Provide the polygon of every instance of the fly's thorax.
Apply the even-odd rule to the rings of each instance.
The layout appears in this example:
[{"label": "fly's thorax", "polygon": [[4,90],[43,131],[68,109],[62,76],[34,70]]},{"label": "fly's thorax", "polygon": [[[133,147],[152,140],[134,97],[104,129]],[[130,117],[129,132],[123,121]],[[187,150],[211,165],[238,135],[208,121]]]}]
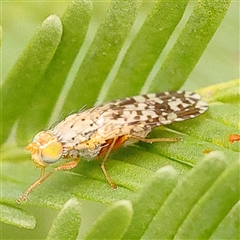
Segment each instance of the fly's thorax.
[{"label": "fly's thorax", "polygon": [[82,142],[84,142],[90,139],[91,138],[93,138],[97,131],[104,123],[104,119],[97,114],[95,117],[95,115],[90,117],[88,113],[90,109],[83,112],[70,115],[67,117],[62,121],[55,126],[52,130],[53,133],[61,138],[61,141],[70,145],[74,146]]},{"label": "fly's thorax", "polygon": [[76,158],[81,157],[88,159],[90,159],[94,158],[98,155],[104,145],[105,145],[106,141],[99,138],[95,137],[95,133],[94,135],[91,139],[87,139],[82,137],[80,138],[71,139],[71,141],[63,143],[63,156],[66,157]]},{"label": "fly's thorax", "polygon": [[80,155],[82,157],[90,160],[96,157],[100,152],[103,146],[103,144],[99,143],[95,142],[97,143],[90,142],[92,141],[88,141],[85,143],[81,143],[76,147],[78,148],[76,148]]},{"label": "fly's thorax", "polygon": [[65,119],[59,123],[51,130],[54,135],[59,137],[63,145],[63,157],[69,157],[74,158],[83,157],[89,159],[96,157],[100,151],[105,142],[99,137],[98,130],[104,123],[104,119],[97,115],[90,118],[88,116],[87,111],[80,113],[73,114],[69,116]]},{"label": "fly's thorax", "polygon": [[31,152],[32,159],[36,164],[37,166],[41,167],[45,167],[49,164],[55,163],[61,159],[63,152],[63,146],[56,136],[55,136],[49,131],[41,131],[34,137],[32,143],[29,144],[26,148],[26,150],[30,150]]}]

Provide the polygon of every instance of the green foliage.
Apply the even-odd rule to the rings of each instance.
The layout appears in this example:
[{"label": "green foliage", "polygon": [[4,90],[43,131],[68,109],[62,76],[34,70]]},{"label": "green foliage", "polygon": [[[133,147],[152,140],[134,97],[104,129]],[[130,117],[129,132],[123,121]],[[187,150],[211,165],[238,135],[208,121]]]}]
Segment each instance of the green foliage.
[{"label": "green foliage", "polygon": [[[42,24],[42,25],[33,37],[26,48],[21,55],[8,75],[2,87],[2,103],[1,108],[2,116],[2,122],[3,126],[2,131],[1,141],[5,141],[8,136],[12,126],[25,110],[29,103],[29,100],[37,84],[42,78],[46,69],[55,53],[56,50],[60,42],[62,34],[62,26],[61,21],[58,16],[54,15],[50,15]],[[2,109],[4,106],[9,106],[6,108]]]},{"label": "green foliage", "polygon": [[[239,81],[235,80],[197,90],[210,105],[207,113],[195,119],[154,130],[150,137],[171,137],[182,136],[183,141],[175,143],[158,143],[152,144],[140,143],[119,149],[109,156],[106,166],[107,170],[113,181],[119,186],[115,192],[109,187],[97,161],[81,161],[76,168],[71,171],[56,173],[29,195],[28,201],[18,206],[15,201],[31,183],[39,177],[39,170],[34,168],[23,148],[36,132],[47,127],[52,116],[76,110],[87,103],[90,108],[94,103],[134,94],[144,91],[154,91],[175,90],[183,85],[216,31],[228,8],[230,1],[218,1],[214,3],[205,0],[194,4],[194,9],[178,38],[161,66],[151,73],[155,76],[147,80],[148,76],[177,26],[184,13],[187,3],[176,1],[169,2],[159,1],[152,3],[137,1],[111,1],[95,32],[93,27],[96,23],[93,14],[96,10],[90,1],[73,1],[60,18],[53,14],[45,20],[19,58],[2,85],[2,133],[1,140],[4,144],[2,150],[1,220],[5,223],[32,230],[36,224],[35,217],[26,211],[31,206],[46,207],[60,210],[48,234],[48,239],[76,239],[81,221],[81,210],[79,199],[86,199],[104,203],[113,203],[87,233],[84,239],[103,238],[131,239],[190,238],[236,238],[239,234],[239,142],[229,143],[229,137],[233,134],[239,134],[239,119],[237,114],[239,107]],[[75,66],[75,61],[79,51],[84,54],[79,65]],[[7,140],[11,132],[13,137]]]},{"label": "green foliage", "polygon": [[1,221],[5,223],[14,225],[19,227],[20,226],[27,229],[32,229],[34,228],[36,224],[36,220],[34,216],[30,215],[26,212],[21,209],[17,208],[14,206],[9,206],[6,204],[2,203],[1,206]]},{"label": "green foliage", "polygon": [[72,198],[66,202],[63,207],[54,221],[47,237],[48,240],[53,239],[76,239],[78,235],[79,229],[79,227],[81,223],[81,205],[78,199],[74,198]]},{"label": "green foliage", "polygon": [[131,202],[126,200],[122,200],[115,203],[110,207],[105,212],[102,217],[100,217],[93,227],[90,230],[84,238],[85,240],[90,239],[88,240],[95,239],[121,239],[123,236],[132,219],[133,212]]}]

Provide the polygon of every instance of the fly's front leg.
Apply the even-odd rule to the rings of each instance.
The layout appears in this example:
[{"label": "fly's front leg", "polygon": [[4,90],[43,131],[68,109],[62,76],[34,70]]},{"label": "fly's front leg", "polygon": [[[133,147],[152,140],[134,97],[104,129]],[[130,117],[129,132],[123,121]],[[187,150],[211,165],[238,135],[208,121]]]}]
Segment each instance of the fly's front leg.
[{"label": "fly's front leg", "polygon": [[27,200],[27,198],[31,191],[35,189],[37,187],[49,177],[54,171],[69,170],[77,166],[77,165],[80,160],[80,158],[77,158],[72,161],[61,165],[53,169],[55,170],[50,172],[46,174],[45,173],[45,168],[42,168],[41,171],[41,177],[32,184],[20,198],[15,201],[19,204],[23,201]]},{"label": "fly's front leg", "polygon": [[27,198],[31,191],[35,189],[37,187],[50,176],[53,172],[54,171],[47,173],[49,174],[45,174],[45,168],[42,168],[41,171],[41,177],[32,184],[20,198],[15,201],[19,204],[23,201],[27,200]]}]

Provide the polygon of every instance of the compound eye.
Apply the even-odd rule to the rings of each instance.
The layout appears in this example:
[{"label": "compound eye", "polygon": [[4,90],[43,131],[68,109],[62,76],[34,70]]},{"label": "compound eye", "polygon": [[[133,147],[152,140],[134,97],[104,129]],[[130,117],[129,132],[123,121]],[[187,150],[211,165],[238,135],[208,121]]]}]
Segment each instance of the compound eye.
[{"label": "compound eye", "polygon": [[50,164],[57,162],[62,157],[63,147],[61,143],[57,141],[49,143],[47,146],[45,146],[41,153],[41,157],[44,162]]}]

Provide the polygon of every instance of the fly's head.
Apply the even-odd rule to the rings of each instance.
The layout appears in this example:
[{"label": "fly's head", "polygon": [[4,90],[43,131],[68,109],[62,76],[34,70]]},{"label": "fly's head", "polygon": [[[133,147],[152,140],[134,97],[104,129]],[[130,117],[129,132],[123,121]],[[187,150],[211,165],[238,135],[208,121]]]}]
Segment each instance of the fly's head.
[{"label": "fly's head", "polygon": [[31,151],[31,155],[32,159],[37,166],[40,167],[45,167],[49,164],[52,164],[60,160],[62,156],[63,152],[63,146],[61,142],[54,136],[53,136],[51,132],[45,131],[41,131],[34,137],[32,143],[28,144],[25,149]]}]

